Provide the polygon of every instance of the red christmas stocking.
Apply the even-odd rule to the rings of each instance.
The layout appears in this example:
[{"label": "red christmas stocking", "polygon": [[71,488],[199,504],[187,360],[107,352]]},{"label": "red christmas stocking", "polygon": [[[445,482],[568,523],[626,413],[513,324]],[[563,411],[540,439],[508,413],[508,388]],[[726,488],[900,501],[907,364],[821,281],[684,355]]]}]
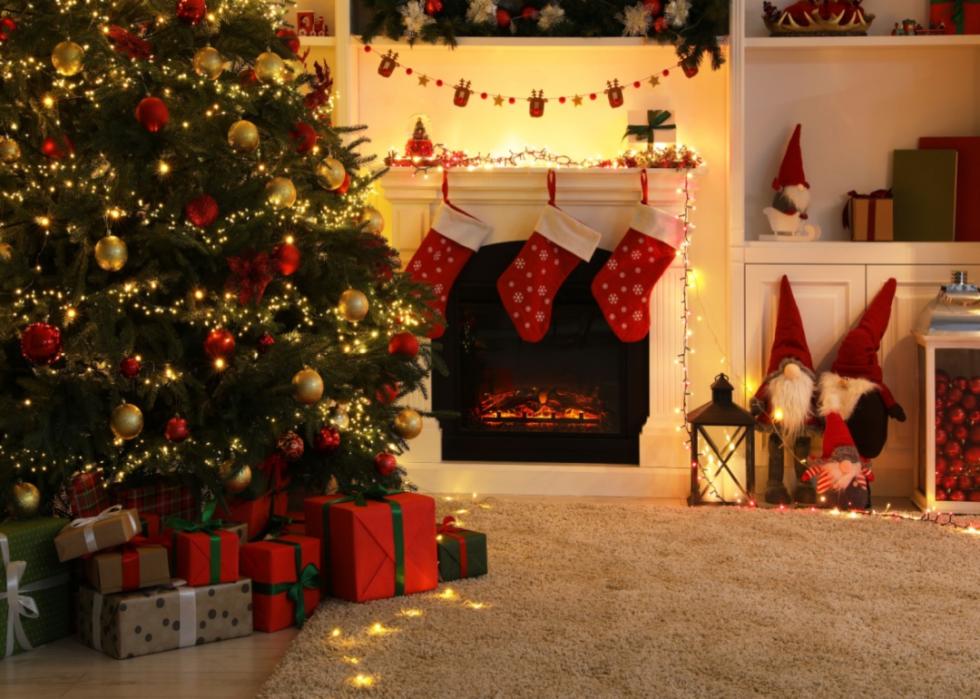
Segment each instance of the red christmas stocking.
[{"label": "red christmas stocking", "polygon": [[518,255],[498,280],[497,288],[503,304],[522,339],[528,342],[538,342],[544,337],[550,327],[553,299],[568,276],[579,263],[590,259],[600,241],[600,234],[573,218],[555,205],[555,173],[551,170],[548,174],[549,203],[536,224],[535,230]]},{"label": "red christmas stocking", "polygon": [[[450,203],[448,196],[448,172],[444,170],[443,185],[443,201],[436,213],[429,231],[408,265],[407,270],[415,282],[431,284],[435,298],[428,304],[439,316],[444,318],[448,296],[460,272],[491,231],[491,227]],[[430,330],[429,337],[433,339],[441,337],[445,331],[445,326],[437,323]]]},{"label": "red christmas stocking", "polygon": [[649,302],[652,289],[671,264],[684,238],[684,222],[680,219],[647,204],[648,192],[646,170],[641,172],[643,197],[635,212],[630,228],[607,262],[596,276],[591,286],[592,292],[613,332],[624,342],[639,342],[648,334],[650,326]]}]

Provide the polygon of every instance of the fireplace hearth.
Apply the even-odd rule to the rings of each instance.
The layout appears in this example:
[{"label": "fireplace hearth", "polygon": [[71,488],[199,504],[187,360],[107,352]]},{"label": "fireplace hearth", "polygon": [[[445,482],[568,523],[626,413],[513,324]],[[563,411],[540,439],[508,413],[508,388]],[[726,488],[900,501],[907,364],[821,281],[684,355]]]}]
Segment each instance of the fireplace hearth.
[{"label": "fireplace hearth", "polygon": [[442,431],[442,459],[452,461],[505,461],[637,464],[639,460],[638,436],[649,413],[648,342],[622,344],[608,327],[590,291],[591,281],[610,254],[599,249],[589,264],[579,264],[555,298],[550,332],[538,344],[521,341],[498,297],[496,281],[520,250],[522,242],[508,242],[485,246],[474,256],[455,283],[447,305],[447,331],[441,342],[449,374],[433,373],[432,402],[434,410],[454,413],[456,417],[440,419]]}]

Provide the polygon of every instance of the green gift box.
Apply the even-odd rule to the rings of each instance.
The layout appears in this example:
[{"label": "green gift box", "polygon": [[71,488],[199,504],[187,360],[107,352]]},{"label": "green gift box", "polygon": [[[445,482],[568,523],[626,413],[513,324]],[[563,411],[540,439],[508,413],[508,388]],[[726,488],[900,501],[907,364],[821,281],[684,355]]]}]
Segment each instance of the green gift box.
[{"label": "green gift box", "polygon": [[4,635],[0,643],[0,658],[27,651],[37,646],[71,634],[73,620],[70,566],[59,562],[53,541],[55,536],[69,523],[65,520],[52,518],[37,518],[23,521],[10,521],[0,524],[0,551],[3,567],[3,580],[0,584],[0,632]]},{"label": "green gift box", "polygon": [[437,544],[439,575],[441,581],[448,581],[485,575],[488,571],[486,534],[457,527],[453,517],[447,516],[437,528]]}]

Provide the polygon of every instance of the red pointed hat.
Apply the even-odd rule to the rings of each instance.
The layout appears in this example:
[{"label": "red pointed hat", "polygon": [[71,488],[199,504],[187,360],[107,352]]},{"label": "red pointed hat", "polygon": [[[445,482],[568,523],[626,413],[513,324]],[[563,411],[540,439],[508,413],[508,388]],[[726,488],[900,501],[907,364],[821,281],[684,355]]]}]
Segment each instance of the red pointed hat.
[{"label": "red pointed hat", "polygon": [[780,292],[775,331],[767,372],[767,376],[780,371],[782,363],[788,359],[796,360],[812,374],[814,370],[802,320],[788,277],[784,275],[780,282]]},{"label": "red pointed hat", "polygon": [[855,462],[859,462],[860,458],[851,434],[846,424],[839,413],[833,412],[826,415],[826,426],[823,438],[823,448],[822,455],[825,460],[840,460],[845,459]]},{"label": "red pointed hat", "polygon": [[779,190],[791,185],[801,185],[809,189],[809,184],[806,180],[803,163],[801,144],[801,124],[797,124],[788,145],[777,176],[774,180],[772,185],[774,190]]}]

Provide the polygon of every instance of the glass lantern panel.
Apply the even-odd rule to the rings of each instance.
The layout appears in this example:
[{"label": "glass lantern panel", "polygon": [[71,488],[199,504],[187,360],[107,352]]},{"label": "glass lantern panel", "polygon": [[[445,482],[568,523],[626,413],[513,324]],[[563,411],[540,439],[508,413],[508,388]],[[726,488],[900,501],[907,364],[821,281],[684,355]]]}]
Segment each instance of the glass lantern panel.
[{"label": "glass lantern panel", "polygon": [[746,467],[747,441],[744,428],[735,426],[699,426],[700,434],[698,439],[699,465],[698,479],[703,496],[703,502],[745,503],[747,499],[744,490],[748,481]]},{"label": "glass lantern panel", "polygon": [[936,453],[936,500],[980,502],[980,348],[948,348],[935,350],[936,380],[935,387]]}]

